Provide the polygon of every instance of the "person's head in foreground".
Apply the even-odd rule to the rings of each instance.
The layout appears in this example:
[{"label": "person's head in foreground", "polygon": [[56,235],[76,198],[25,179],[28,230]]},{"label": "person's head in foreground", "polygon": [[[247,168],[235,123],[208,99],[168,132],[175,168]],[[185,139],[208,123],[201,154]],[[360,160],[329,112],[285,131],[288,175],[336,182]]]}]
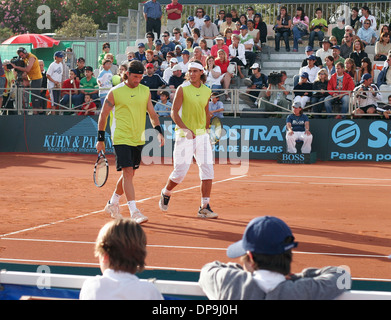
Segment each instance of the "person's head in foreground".
[{"label": "person's head in foreground", "polygon": [[292,259],[292,253],[291,249],[297,247],[298,243],[294,241],[294,237],[289,227],[283,221],[278,218],[270,216],[264,216],[253,219],[247,226],[242,239],[228,247],[227,256],[231,258],[236,258],[241,257],[243,264],[245,270],[252,272],[259,269],[274,271],[286,275],[290,274],[290,270]]},{"label": "person's head in foreground", "polygon": [[99,260],[101,270],[111,269],[117,271],[127,272],[132,274],[143,271],[145,266],[146,250],[146,236],[142,228],[139,224],[135,223],[129,219],[116,219],[104,225],[98,235],[95,246],[95,255]]}]

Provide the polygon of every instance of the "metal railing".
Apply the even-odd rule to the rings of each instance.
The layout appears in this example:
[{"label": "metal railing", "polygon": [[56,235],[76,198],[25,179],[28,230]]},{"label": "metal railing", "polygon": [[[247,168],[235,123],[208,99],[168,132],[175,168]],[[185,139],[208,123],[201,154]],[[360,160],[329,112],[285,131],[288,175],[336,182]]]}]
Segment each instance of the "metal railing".
[{"label": "metal railing", "polygon": [[[72,97],[81,93],[71,93],[87,89],[84,88],[74,89],[65,88],[52,89],[69,93],[69,99],[67,104],[61,103],[54,103],[48,95],[43,96],[36,94],[29,88],[18,87],[14,86],[10,90],[3,98],[3,106],[0,110],[2,115],[15,114],[35,114],[37,113],[67,115],[77,114],[83,111],[84,100],[79,104],[75,104]],[[259,108],[260,104],[260,99],[265,97],[266,89],[251,89],[251,93],[245,88],[238,89],[217,89],[218,96],[221,100],[225,100],[226,93],[230,96],[230,101],[224,101],[224,115],[235,117],[254,115],[263,115],[266,117],[283,117],[292,113],[292,99],[286,99],[289,103],[289,107],[285,107],[277,104],[271,101],[267,101],[267,104],[275,108],[277,111],[269,111]],[[343,113],[339,111],[340,104],[332,101],[333,109],[332,113],[322,112],[313,112],[313,107],[324,103],[324,101],[319,101],[314,103],[310,101],[304,106],[304,112],[310,116],[333,117],[337,116],[346,117],[353,117],[356,109],[360,107],[358,100],[354,98],[357,92],[347,91],[334,91],[339,94],[336,98],[340,97],[346,94],[349,94],[349,104],[347,113]],[[46,102],[49,107],[39,108],[33,109],[31,105],[31,98],[35,96],[42,101]],[[378,106],[382,109],[387,104],[386,98],[391,95],[391,91],[386,91],[382,90],[383,100],[378,102]],[[102,106],[100,97],[92,100],[96,104],[97,108],[95,114],[99,114],[100,110]],[[359,117],[375,117],[383,114],[381,112],[377,112],[373,114],[360,114]],[[151,92],[160,92],[163,90],[174,92],[169,88],[163,89],[150,89]],[[246,96],[250,97],[254,102],[251,106],[246,103]],[[46,88],[34,89],[35,90],[50,90]],[[269,89],[269,91],[282,91],[277,89]],[[101,90],[107,90],[111,88],[98,88]],[[295,90],[295,92],[307,92],[302,90]],[[154,104],[160,101],[152,100]],[[289,96],[292,96],[292,90]],[[312,91],[316,93],[321,91]],[[160,113],[165,111],[157,111]]]}]

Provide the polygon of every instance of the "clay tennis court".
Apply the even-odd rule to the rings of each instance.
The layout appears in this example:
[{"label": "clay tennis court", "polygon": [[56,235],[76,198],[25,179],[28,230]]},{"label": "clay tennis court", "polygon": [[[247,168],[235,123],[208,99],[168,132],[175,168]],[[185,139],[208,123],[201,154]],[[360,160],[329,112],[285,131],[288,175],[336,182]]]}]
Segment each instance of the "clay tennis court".
[{"label": "clay tennis court", "polygon": [[[387,258],[391,253],[391,231],[389,195],[391,191],[391,165],[387,163],[361,162],[319,162],[309,165],[278,164],[274,161],[251,161],[247,171],[244,165],[216,164],[211,203],[213,210],[219,213],[218,220],[202,220],[195,217],[200,203],[198,169],[196,165],[192,166],[184,182],[176,188],[171,200],[168,213],[163,214],[158,207],[160,191],[172,169],[172,164],[142,165],[135,175],[136,195],[139,207],[149,218],[149,222],[143,225],[148,237],[148,269],[198,271],[205,263],[215,260],[228,261],[225,250],[229,244],[240,239],[247,223],[254,217],[262,215],[274,215],[284,220],[290,225],[299,245],[294,254],[293,272],[297,272],[308,266],[345,265],[349,267],[354,278],[391,279],[391,261]],[[94,242],[99,229],[112,218],[102,211],[114,188],[119,175],[114,168],[114,156],[108,156],[110,171],[108,182],[101,189],[94,186],[92,178],[93,165],[96,159],[96,155],[64,155],[0,153],[0,216],[0,262],[27,264],[98,267],[97,260],[93,255]],[[121,200],[121,212],[126,216],[128,211],[124,196]]]}]

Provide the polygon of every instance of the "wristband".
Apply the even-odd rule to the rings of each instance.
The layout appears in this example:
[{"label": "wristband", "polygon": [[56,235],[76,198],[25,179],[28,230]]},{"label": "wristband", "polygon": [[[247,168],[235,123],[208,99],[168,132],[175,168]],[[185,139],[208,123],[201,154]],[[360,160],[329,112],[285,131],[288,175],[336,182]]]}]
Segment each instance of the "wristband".
[{"label": "wristband", "polygon": [[153,128],[159,132],[159,133],[163,135],[163,133],[162,129],[160,125],[156,126]]},{"label": "wristband", "polygon": [[98,141],[105,141],[105,131],[98,131]]}]

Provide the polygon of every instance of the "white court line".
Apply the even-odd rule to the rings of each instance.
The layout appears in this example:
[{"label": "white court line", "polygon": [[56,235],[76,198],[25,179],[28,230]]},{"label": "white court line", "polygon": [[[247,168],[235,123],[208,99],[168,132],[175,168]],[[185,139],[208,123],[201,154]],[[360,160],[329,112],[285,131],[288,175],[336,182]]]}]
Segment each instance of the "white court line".
[{"label": "white court line", "polygon": [[[341,256],[357,257],[374,258],[388,258],[388,255],[379,255],[357,254],[331,253],[329,252],[313,252],[293,251],[293,253],[298,254],[318,255]],[[2,238],[0,240],[17,241],[40,242],[66,243],[75,244],[83,244],[94,245],[96,242],[79,241],[61,240],[37,239],[13,238]],[[207,250],[222,251],[226,251],[227,248],[203,247],[181,246],[159,245],[147,245],[147,247],[156,248],[180,249],[195,250]]]},{"label": "white court line", "polygon": [[374,187],[391,187],[391,185],[378,184],[358,183],[350,183],[330,182],[308,182],[288,181],[281,181],[261,180],[242,180],[239,182],[244,183],[263,183],[268,184],[266,183],[273,184],[299,184],[320,185],[327,185],[348,186],[358,186],[369,187],[367,186]]},{"label": "white court line", "polygon": [[[21,233],[46,227],[51,226],[62,223],[86,217],[95,214],[105,211],[103,210],[98,210],[88,213],[84,214],[74,217],[56,221],[49,223],[28,228],[12,232],[0,235],[0,239],[4,237]],[[211,184],[215,184],[225,182],[242,178],[248,176],[246,175],[240,175],[242,176],[238,176],[221,180],[217,181],[215,181]],[[136,200],[136,203],[140,203],[149,200],[160,197],[160,193],[159,195],[153,196],[146,198],[138,200]],[[199,188],[198,184],[197,186],[195,186],[175,191],[172,193],[177,193]]]},{"label": "white court line", "polygon": [[319,176],[309,176],[289,175],[263,175],[261,176],[268,177],[279,177],[298,178],[310,178],[329,179],[339,179],[356,180],[360,180],[387,181],[391,181],[391,179],[387,178],[377,178],[357,177],[339,177]]}]

